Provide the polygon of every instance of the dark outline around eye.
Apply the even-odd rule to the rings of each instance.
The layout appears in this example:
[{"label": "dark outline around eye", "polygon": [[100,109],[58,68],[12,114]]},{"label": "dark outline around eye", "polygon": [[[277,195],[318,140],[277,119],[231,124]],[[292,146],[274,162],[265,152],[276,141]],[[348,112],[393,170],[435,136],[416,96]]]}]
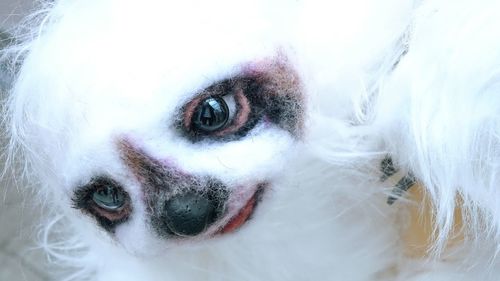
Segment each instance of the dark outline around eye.
[{"label": "dark outline around eye", "polygon": [[[303,96],[303,87],[300,77],[286,57],[279,56],[273,59],[264,60],[259,63],[251,63],[242,68],[241,75],[220,81],[200,92],[190,101],[180,108],[177,114],[180,118],[175,119],[174,126],[182,136],[194,143],[202,141],[233,141],[244,137],[260,123],[267,125],[273,125],[289,133],[296,138],[300,138],[303,132],[304,114],[304,108],[305,100]],[[207,134],[193,130],[191,120],[197,105],[205,98],[212,96],[223,97],[229,94],[234,95],[237,112],[232,121],[220,130]]]},{"label": "dark outline around eye", "polygon": [[[85,213],[92,215],[103,228],[112,232],[116,226],[128,220],[132,211],[131,199],[129,195],[117,182],[110,178],[105,176],[100,176],[92,179],[90,182],[83,186],[77,188],[72,199],[74,208],[82,210]],[[121,207],[115,210],[107,210],[97,205],[92,199],[93,193],[106,185],[111,185],[118,189],[123,193],[125,202]]]},{"label": "dark outline around eye", "polygon": [[[208,88],[197,97],[185,105],[181,110],[182,115],[181,124],[181,129],[189,139],[195,142],[205,139],[215,139],[219,140],[236,139],[245,136],[250,130],[254,128],[263,115],[263,111],[257,103],[253,100],[257,95],[259,88],[255,81],[248,79],[239,78],[225,80]],[[194,112],[199,104],[208,97],[221,97],[233,94],[236,104],[236,112],[231,120],[225,126],[218,130],[213,132],[205,132],[195,130],[192,125],[192,120]]]}]

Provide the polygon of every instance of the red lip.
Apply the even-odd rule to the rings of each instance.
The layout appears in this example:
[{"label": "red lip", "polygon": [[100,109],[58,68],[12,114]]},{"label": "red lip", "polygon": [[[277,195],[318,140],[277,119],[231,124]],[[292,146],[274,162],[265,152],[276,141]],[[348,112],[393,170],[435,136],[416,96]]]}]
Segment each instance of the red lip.
[{"label": "red lip", "polygon": [[230,220],[218,233],[219,234],[225,234],[230,233],[238,229],[239,228],[249,219],[253,212],[257,204],[259,194],[261,193],[259,189],[247,202],[244,206],[244,207],[240,209],[239,213]]}]

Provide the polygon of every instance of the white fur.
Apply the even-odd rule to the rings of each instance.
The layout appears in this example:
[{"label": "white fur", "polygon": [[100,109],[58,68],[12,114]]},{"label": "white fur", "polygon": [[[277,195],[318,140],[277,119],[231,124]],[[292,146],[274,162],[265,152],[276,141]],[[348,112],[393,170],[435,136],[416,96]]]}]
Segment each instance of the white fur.
[{"label": "white fur", "polygon": [[[499,97],[498,93],[500,4],[493,0],[459,0],[249,1],[61,0],[45,4],[42,15],[26,30],[17,33],[22,42],[3,53],[6,58],[19,57],[22,64],[7,104],[5,124],[10,138],[9,163],[23,162],[21,171],[54,213],[45,223],[42,244],[64,274],[58,274],[58,280],[368,280],[495,280],[500,272],[495,256],[500,233],[500,194],[496,187],[499,161]],[[264,180],[272,183],[252,219],[236,232],[206,240],[183,243],[157,238],[147,226],[144,203],[140,198],[140,187],[120,161],[114,139],[124,135],[138,140],[153,157],[172,157],[182,169],[197,174],[210,173],[236,186]],[[221,79],[240,73],[243,64],[285,55],[298,73],[305,91],[305,131],[299,142],[280,128],[259,126],[245,139],[227,143],[191,144],[168,128],[177,111],[195,93]],[[379,162],[389,153],[400,167],[413,172],[426,188],[435,206],[437,240],[433,247],[434,259],[411,259],[404,256],[399,235],[400,226],[394,223],[399,208],[385,204],[390,184],[380,181]],[[111,174],[125,183],[135,208],[131,220],[117,228],[115,239],[99,228],[91,218],[72,208],[70,200],[74,187],[83,184],[97,173]],[[466,243],[446,252],[446,240],[451,229],[457,194],[461,194],[469,235]]]}]

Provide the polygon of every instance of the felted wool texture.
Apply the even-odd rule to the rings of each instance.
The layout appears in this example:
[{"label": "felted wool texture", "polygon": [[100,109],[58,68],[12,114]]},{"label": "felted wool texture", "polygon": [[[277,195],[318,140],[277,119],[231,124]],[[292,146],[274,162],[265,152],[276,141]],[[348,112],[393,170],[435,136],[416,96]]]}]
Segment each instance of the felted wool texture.
[{"label": "felted wool texture", "polygon": [[[49,215],[41,224],[41,245],[55,264],[55,280],[453,280],[495,280],[499,268],[494,258],[498,240],[498,193],[495,188],[498,160],[496,76],[499,59],[496,53],[499,4],[494,1],[409,0],[299,1],[200,1],[58,0],[40,2],[40,8],[14,34],[17,43],[1,51],[16,77],[4,107],[4,127],[9,139],[5,161],[29,189],[35,190]],[[214,236],[215,229],[193,238],[171,239],[157,234],[151,224],[151,209],[141,177],[124,158],[119,145],[126,140],[163,169],[168,166],[188,175],[214,177],[229,191],[229,211],[219,224],[225,223],[242,208],[262,182],[267,186],[249,220],[234,232]],[[264,112],[247,132],[236,137],[196,139],[180,132],[189,105],[219,82],[251,78],[258,80],[265,93],[282,93],[277,100],[267,95],[248,103]],[[405,226],[394,222],[405,213],[385,203],[394,186],[381,180],[380,162],[389,154],[399,169],[413,173],[431,198],[435,220],[435,236],[430,250],[433,256],[416,259],[405,257],[400,232]],[[103,174],[123,185],[133,207],[129,218],[111,231],[101,227],[94,216],[73,207],[74,193]],[[464,244],[448,250],[445,246],[451,229],[456,202],[461,202],[467,233]],[[413,204],[401,197],[394,204]]]}]

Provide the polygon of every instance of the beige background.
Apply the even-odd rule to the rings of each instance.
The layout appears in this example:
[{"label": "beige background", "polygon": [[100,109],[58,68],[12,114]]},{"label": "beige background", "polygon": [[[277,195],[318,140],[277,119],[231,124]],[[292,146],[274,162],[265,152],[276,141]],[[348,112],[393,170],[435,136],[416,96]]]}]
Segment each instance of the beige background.
[{"label": "beige background", "polygon": [[[43,254],[37,247],[34,241],[37,235],[36,226],[38,220],[34,210],[34,205],[29,200],[31,196],[22,194],[15,189],[12,185],[5,182],[0,182],[0,281],[50,281],[44,269],[45,258]],[[24,15],[33,9],[33,1],[29,0],[0,0],[0,29],[9,29],[14,27],[17,22],[21,20]]]}]

